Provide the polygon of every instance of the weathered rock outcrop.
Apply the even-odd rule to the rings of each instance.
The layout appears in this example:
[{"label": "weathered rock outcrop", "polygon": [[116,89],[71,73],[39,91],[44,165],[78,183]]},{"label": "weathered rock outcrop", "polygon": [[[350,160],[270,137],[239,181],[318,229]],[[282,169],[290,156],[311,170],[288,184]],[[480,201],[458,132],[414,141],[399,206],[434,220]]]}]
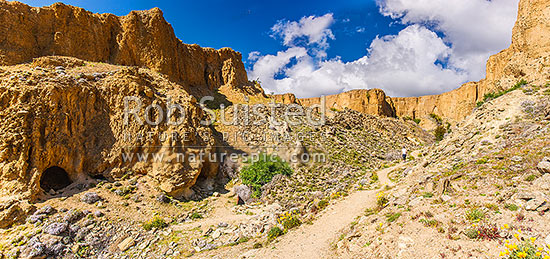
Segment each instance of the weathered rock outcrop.
[{"label": "weathered rock outcrop", "polygon": [[369,90],[364,89],[360,90],[353,90],[339,94],[313,98],[298,99],[292,94],[275,95],[274,98],[276,102],[287,104],[296,103],[305,106],[320,105],[323,97],[325,100],[325,107],[328,109],[342,110],[346,108],[368,114],[390,117],[395,117],[395,108],[391,99],[385,95],[383,91],[379,89],[371,89]]},{"label": "weathered rock outcrop", "polygon": [[164,20],[161,10],[157,8],[146,11],[132,11],[128,15],[119,17],[111,14],[95,14],[80,8],[57,3],[48,7],[36,8],[17,2],[0,1],[0,65],[12,65],[28,62],[37,57],[54,55],[75,57],[84,60],[130,66],[146,67],[166,75],[191,90],[195,88],[207,88],[213,90],[227,84],[237,87],[248,84],[247,76],[242,60],[241,54],[228,48],[217,50],[193,45],[183,44],[175,35],[172,26]]},{"label": "weathered rock outcrop", "polygon": [[[394,98],[390,101],[385,98],[369,98],[365,95],[353,95],[354,91],[329,97],[336,102],[328,103],[329,107],[345,107],[375,115],[383,115],[394,114],[398,116],[407,116],[413,118],[424,118],[433,113],[451,122],[455,122],[464,119],[476,106],[477,102],[483,100],[485,94],[502,90],[509,88],[522,79],[526,80],[530,83],[539,85],[546,84],[550,79],[550,3],[545,0],[522,0],[519,4],[518,19],[513,30],[512,43],[510,47],[489,58],[486,68],[486,78],[478,82],[467,83],[455,90],[438,95],[416,97]],[[371,107],[395,107],[393,113],[383,109],[366,109],[356,103],[369,103]],[[310,98],[297,101],[306,105],[317,103]],[[351,102],[347,99],[352,95],[366,100],[356,100]]]},{"label": "weathered rock outcrop", "polygon": [[[0,116],[3,122],[0,126],[0,208],[12,205],[14,200],[34,200],[41,191],[41,180],[49,169],[57,173],[48,181],[61,181],[60,174],[65,173],[72,182],[91,176],[100,176],[108,178],[118,178],[130,173],[148,175],[159,182],[160,189],[174,196],[182,195],[194,185],[199,175],[211,178],[218,172],[215,161],[210,161],[208,155],[214,152],[214,140],[211,129],[200,124],[204,116],[195,99],[179,85],[150,70],[94,63],[87,63],[73,58],[53,57],[42,57],[29,64],[0,68]],[[132,114],[125,123],[125,102],[133,110],[137,105],[135,101],[125,101],[125,96],[135,96],[142,101],[142,108],[137,110],[143,125]],[[176,117],[177,113],[173,113],[169,121],[166,114],[169,103],[182,105],[184,113]],[[157,109],[145,109],[151,103],[163,107],[164,118],[159,125],[146,123],[145,119],[156,122],[161,118]],[[11,217],[23,210],[16,208],[1,211],[7,215],[0,214],[0,221],[7,220],[2,216]],[[205,161],[189,159],[190,155],[204,153]],[[148,155],[146,159],[138,159],[140,155]]]}]

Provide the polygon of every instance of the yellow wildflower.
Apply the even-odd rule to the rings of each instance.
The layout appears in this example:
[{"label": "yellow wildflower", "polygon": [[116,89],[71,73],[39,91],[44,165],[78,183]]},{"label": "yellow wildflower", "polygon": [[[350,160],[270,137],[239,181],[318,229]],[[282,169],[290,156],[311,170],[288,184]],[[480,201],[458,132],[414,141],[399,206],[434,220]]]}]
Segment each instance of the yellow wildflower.
[{"label": "yellow wildflower", "polygon": [[518,234],[514,234],[514,236],[517,240],[521,240],[520,239]]},{"label": "yellow wildflower", "polygon": [[537,252],[535,255],[538,257],[540,257],[541,256],[541,252]]},{"label": "yellow wildflower", "polygon": [[541,247],[536,248],[541,252],[544,250],[544,249],[545,248]]},{"label": "yellow wildflower", "polygon": [[504,229],[508,229],[509,227],[509,225],[508,224],[504,224],[503,227]]},{"label": "yellow wildflower", "polygon": [[518,232],[521,233],[522,233],[521,229],[518,229]]},{"label": "yellow wildflower", "polygon": [[530,240],[532,240],[530,241],[534,243],[535,242],[537,238],[535,237],[531,237]]},{"label": "yellow wildflower", "polygon": [[518,252],[516,255],[520,258],[525,258],[527,255],[527,253],[523,252]]},{"label": "yellow wildflower", "polygon": [[517,248],[517,244],[512,244],[507,247],[512,251],[516,250]]}]

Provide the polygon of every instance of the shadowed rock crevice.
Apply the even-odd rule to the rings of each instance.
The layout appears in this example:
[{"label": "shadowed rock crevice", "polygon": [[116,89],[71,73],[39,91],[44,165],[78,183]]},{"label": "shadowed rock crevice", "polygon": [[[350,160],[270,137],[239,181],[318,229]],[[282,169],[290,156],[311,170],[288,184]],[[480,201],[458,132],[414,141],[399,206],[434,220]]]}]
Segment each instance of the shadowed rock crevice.
[{"label": "shadowed rock crevice", "polygon": [[48,191],[52,190],[57,191],[65,188],[71,184],[72,182],[67,172],[63,168],[56,166],[52,166],[45,170],[42,175],[40,179],[40,186],[44,191]]}]

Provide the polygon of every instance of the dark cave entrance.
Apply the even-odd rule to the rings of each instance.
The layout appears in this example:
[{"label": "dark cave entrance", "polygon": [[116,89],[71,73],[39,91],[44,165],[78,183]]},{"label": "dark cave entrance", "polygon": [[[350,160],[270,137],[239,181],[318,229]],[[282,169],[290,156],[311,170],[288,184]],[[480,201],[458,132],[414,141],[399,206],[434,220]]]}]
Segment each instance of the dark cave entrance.
[{"label": "dark cave entrance", "polygon": [[66,187],[72,183],[71,179],[69,177],[68,173],[62,168],[57,166],[53,166],[45,170],[42,175],[40,181],[40,185],[43,190],[48,191],[52,190],[57,191],[62,189]]}]

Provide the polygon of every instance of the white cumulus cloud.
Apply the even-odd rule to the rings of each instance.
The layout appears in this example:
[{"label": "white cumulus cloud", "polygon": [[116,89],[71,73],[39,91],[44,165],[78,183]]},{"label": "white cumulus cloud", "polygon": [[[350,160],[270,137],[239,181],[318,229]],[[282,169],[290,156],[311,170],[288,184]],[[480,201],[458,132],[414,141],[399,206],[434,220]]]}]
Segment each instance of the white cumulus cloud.
[{"label": "white cumulus cloud", "polygon": [[335,39],[335,38],[332,32],[329,28],[334,22],[333,13],[329,13],[322,16],[313,16],[303,17],[298,21],[294,21],[280,20],[271,28],[272,32],[272,37],[276,38],[280,37],[283,41],[283,45],[289,47],[301,46],[304,42],[305,45],[312,46],[318,56],[323,57],[327,56],[324,50],[329,47],[328,39]]},{"label": "white cumulus cloud", "polygon": [[444,41],[452,46],[454,52],[449,61],[451,66],[465,70],[469,73],[469,80],[479,80],[485,76],[485,63],[489,56],[494,54],[510,45],[512,28],[517,17],[518,0],[495,0],[491,1],[481,0],[387,0],[379,2],[382,14],[389,16],[406,24],[428,24],[433,25],[434,29],[444,34]]},{"label": "white cumulus cloud", "polygon": [[280,21],[272,27],[272,37],[281,39],[284,49],[273,55],[262,55],[258,52],[249,53],[249,60],[254,64],[248,74],[251,79],[259,79],[267,92],[282,93],[292,92],[301,98],[332,94],[354,89],[381,88],[390,96],[414,96],[439,93],[451,90],[468,81],[479,80],[485,76],[485,63],[488,57],[507,47],[510,43],[511,33],[517,10],[517,0],[386,0],[379,3],[381,13],[388,16],[408,26],[396,35],[389,35],[378,37],[372,41],[364,56],[352,62],[342,62],[338,57],[327,59],[326,51],[330,46],[329,41],[335,38],[330,26],[335,22],[332,14],[302,17],[299,21]]}]

